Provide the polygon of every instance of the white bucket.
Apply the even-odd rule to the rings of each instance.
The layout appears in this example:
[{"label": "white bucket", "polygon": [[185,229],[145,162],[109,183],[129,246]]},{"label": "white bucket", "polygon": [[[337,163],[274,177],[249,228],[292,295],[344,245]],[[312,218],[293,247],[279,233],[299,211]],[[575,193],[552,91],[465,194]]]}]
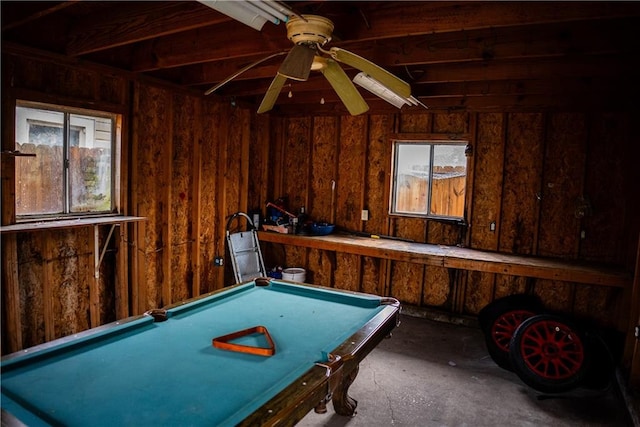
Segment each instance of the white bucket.
[{"label": "white bucket", "polygon": [[287,268],[282,271],[282,279],[299,282],[305,282],[306,278],[306,271],[301,268]]}]

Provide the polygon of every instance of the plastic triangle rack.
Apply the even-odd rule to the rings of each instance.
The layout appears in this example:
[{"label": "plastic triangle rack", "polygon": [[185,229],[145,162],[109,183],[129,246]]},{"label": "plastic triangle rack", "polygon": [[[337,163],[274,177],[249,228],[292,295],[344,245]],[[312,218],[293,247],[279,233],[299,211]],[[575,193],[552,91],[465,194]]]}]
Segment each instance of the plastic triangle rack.
[{"label": "plastic triangle rack", "polygon": [[[271,356],[275,354],[275,345],[266,327],[262,326],[256,326],[235,332],[212,339],[212,345],[216,348],[224,350],[233,351],[264,356]],[[263,347],[246,345],[231,342],[239,338],[254,334],[263,334],[269,346]]]}]

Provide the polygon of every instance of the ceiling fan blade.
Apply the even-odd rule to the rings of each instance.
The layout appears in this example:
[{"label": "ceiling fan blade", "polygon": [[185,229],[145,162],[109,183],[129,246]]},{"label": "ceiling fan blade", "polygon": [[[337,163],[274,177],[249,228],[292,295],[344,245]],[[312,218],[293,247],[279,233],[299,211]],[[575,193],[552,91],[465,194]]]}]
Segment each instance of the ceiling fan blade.
[{"label": "ceiling fan blade", "polygon": [[362,97],[347,75],[337,62],[327,58],[324,67],[320,70],[327,79],[338,95],[351,115],[358,115],[367,111],[368,111],[369,107]]},{"label": "ceiling fan blade", "polygon": [[257,113],[263,113],[268,111],[272,109],[276,101],[287,78],[277,73],[275,77],[269,87],[258,109]]},{"label": "ceiling fan blade", "polygon": [[411,96],[411,89],[409,84],[379,66],[356,54],[340,48],[332,47],[329,51],[332,58],[340,62],[344,63],[364,72],[403,98],[407,98]]},{"label": "ceiling fan blade", "polygon": [[203,95],[208,95],[212,93],[229,82],[248,70],[264,62],[277,56],[283,55],[287,52],[278,52],[261,59],[254,62],[244,67],[224,80],[213,87],[207,90]]},{"label": "ceiling fan blade", "polygon": [[316,50],[305,45],[295,45],[290,51],[280,67],[278,73],[290,79],[302,81],[306,81],[308,79],[314,57],[316,53]]}]

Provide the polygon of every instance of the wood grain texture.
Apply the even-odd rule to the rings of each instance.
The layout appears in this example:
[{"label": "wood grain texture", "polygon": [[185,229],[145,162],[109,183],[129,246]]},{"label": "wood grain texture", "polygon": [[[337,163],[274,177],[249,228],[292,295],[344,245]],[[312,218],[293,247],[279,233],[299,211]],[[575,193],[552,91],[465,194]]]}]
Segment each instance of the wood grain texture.
[{"label": "wood grain texture", "polygon": [[577,257],[579,241],[580,219],[576,215],[576,208],[583,195],[583,180],[585,167],[587,128],[586,118],[583,114],[575,113],[558,113],[549,115],[546,134],[546,148],[544,165],[539,232],[538,254],[545,256],[555,256],[573,258]]},{"label": "wood grain texture", "polygon": [[167,168],[168,164],[167,159],[171,159],[171,119],[171,93],[161,88],[149,85],[137,84],[135,93],[137,113],[133,131],[132,143],[138,159],[138,167],[143,173],[139,174],[138,179],[132,186],[132,190],[137,192],[137,214],[147,218],[145,242],[143,246],[146,268],[144,282],[139,285],[145,288],[141,294],[144,300],[139,303],[146,310],[163,306],[162,288],[168,289],[168,285],[164,285],[166,270],[163,265],[166,260],[162,256],[171,243],[166,240],[168,212],[167,199],[169,195],[170,183]]},{"label": "wood grain texture", "polygon": [[198,118],[196,114],[196,99],[177,94],[172,97],[175,114],[173,122],[173,138],[171,158],[171,197],[169,201],[170,211],[171,243],[171,301],[182,301],[194,296],[192,290],[191,249],[196,242],[193,242],[190,231],[193,227],[191,214],[193,207],[192,197],[193,193],[193,147],[197,144],[196,125]]},{"label": "wood grain texture", "polygon": [[367,116],[346,116],[341,119],[339,146],[338,179],[337,178],[335,199],[336,207],[336,225],[352,230],[361,230],[361,212],[365,187],[364,184],[366,149],[368,122]]},{"label": "wood grain texture", "polygon": [[624,198],[615,196],[615,189],[625,189],[622,191],[640,194],[636,186],[625,184],[629,177],[622,172],[629,169],[624,164],[630,161],[633,142],[629,138],[631,124],[629,115],[607,113],[591,114],[588,119],[588,140],[584,188],[582,197],[576,201],[577,214],[582,215],[581,224],[586,237],[580,241],[580,255],[586,259],[599,260],[613,263],[624,264],[627,255],[622,244],[608,237],[614,235],[634,235],[633,229],[625,228],[629,223],[629,215],[624,207]]},{"label": "wood grain texture", "polygon": [[521,254],[535,254],[536,245],[537,225],[542,182],[542,164],[545,133],[543,115],[539,114],[519,113],[508,114],[507,130],[504,163],[503,190],[501,207],[500,238],[498,250],[505,252]]},{"label": "wood grain texture", "polygon": [[[489,113],[485,114],[478,114],[477,131],[477,138],[473,148],[474,172],[475,172],[473,189],[474,199],[472,215],[471,238],[471,247],[488,250],[497,250],[501,208],[503,175],[506,117],[501,113]],[[493,222],[496,227],[495,231],[491,231],[490,227]]]},{"label": "wood grain texture", "polygon": [[372,115],[369,119],[369,134],[367,146],[365,188],[363,208],[369,210],[369,220],[363,223],[363,231],[367,232],[388,234],[388,213],[391,159],[391,145],[390,136],[393,131],[393,117],[386,115]]},{"label": "wood grain texture", "polygon": [[337,137],[341,120],[337,117],[315,117],[313,120],[313,141],[311,159],[308,210],[309,219],[321,222],[330,222],[333,215],[331,201],[332,203],[332,181],[337,180],[338,147]]}]

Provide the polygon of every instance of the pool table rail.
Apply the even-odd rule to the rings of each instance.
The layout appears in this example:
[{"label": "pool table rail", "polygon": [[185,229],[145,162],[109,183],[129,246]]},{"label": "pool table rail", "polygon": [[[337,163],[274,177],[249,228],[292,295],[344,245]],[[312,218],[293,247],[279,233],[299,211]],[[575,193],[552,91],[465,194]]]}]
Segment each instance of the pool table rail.
[{"label": "pool table rail", "polygon": [[329,362],[318,362],[295,382],[287,387],[244,420],[238,426],[293,426],[305,416],[312,409],[319,413],[326,412],[326,406],[331,400],[337,414],[350,417],[356,414],[357,401],[348,394],[349,388],[354,381],[359,371],[359,365],[365,357],[379,345],[382,340],[390,337],[393,330],[399,325],[400,303],[392,298],[383,298],[380,303],[386,306],[359,330],[331,352],[329,356]]}]

